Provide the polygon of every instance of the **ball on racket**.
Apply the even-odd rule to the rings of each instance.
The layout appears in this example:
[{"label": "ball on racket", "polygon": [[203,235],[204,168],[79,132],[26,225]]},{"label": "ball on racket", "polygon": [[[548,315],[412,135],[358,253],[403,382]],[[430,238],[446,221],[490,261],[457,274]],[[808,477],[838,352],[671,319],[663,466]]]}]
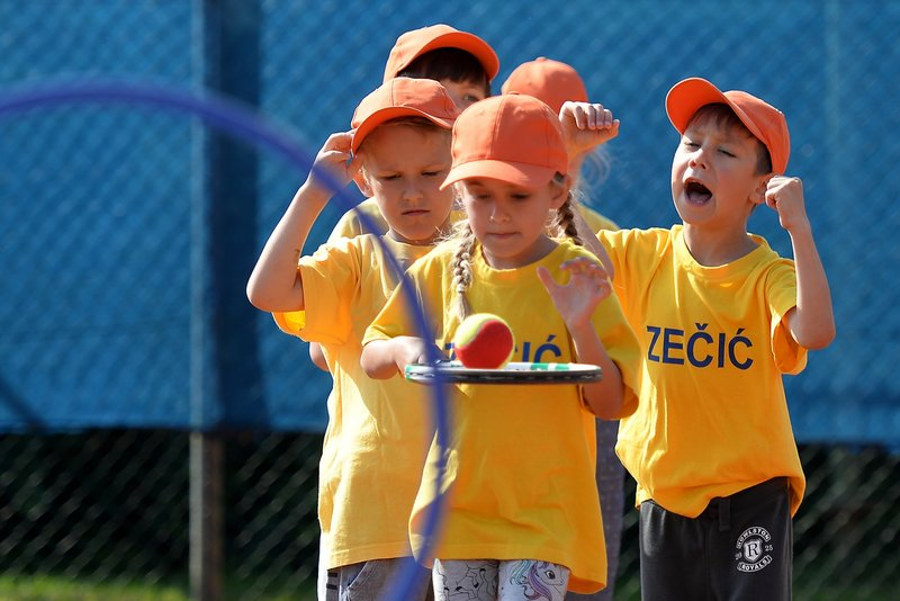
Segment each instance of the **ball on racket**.
[{"label": "ball on racket", "polygon": [[508,324],[499,316],[488,313],[476,313],[464,319],[455,332],[453,339],[454,352],[456,357],[465,367],[485,369],[499,369],[506,365],[512,357],[515,346],[514,336]]}]

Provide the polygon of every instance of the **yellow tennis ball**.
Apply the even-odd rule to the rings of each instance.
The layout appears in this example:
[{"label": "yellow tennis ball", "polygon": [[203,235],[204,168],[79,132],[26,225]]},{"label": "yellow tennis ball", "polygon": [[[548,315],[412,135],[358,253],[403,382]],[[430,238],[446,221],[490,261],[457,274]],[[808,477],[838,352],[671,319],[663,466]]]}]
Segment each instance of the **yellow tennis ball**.
[{"label": "yellow tennis ball", "polygon": [[455,332],[453,339],[454,351],[457,359],[467,368],[497,369],[506,365],[512,357],[515,346],[514,336],[508,324],[503,319],[496,315],[488,313],[476,313],[464,319]]}]

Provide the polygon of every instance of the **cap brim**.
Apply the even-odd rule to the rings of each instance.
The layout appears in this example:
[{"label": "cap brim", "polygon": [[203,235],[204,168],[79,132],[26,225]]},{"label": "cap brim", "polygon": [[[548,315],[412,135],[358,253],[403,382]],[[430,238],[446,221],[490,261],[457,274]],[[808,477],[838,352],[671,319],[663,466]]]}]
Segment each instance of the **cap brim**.
[{"label": "cap brim", "polygon": [[355,154],[366,137],[378,126],[394,119],[405,117],[422,117],[434,123],[439,126],[451,130],[455,120],[449,119],[444,119],[436,117],[418,109],[411,107],[388,107],[374,112],[361,122],[355,130],[351,142],[351,152]]},{"label": "cap brim", "polygon": [[423,46],[414,58],[420,56],[426,52],[440,48],[458,48],[474,55],[484,68],[489,80],[493,80],[499,72],[499,58],[492,48],[483,40],[476,35],[460,31],[444,33],[436,37]]},{"label": "cap brim", "polygon": [[550,182],[556,173],[555,169],[527,164],[485,159],[468,162],[452,168],[440,188],[442,190],[456,182],[467,179],[485,178],[499,180],[511,184],[526,187],[536,187]]},{"label": "cap brim", "polygon": [[671,122],[677,131],[683,134],[691,119],[698,110],[705,105],[721,103],[729,106],[738,118],[757,139],[764,141],[765,137],[750,117],[721,91],[708,81],[701,78],[690,78],[682,81],[671,88],[666,97],[666,111]]}]

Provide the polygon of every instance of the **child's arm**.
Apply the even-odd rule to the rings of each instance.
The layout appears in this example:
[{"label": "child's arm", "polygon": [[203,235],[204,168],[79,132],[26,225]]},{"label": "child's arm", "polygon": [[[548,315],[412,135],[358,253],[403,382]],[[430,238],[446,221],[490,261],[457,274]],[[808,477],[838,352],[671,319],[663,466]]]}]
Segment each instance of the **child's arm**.
[{"label": "child's arm", "polygon": [[610,257],[605,247],[600,241],[596,233],[591,228],[579,210],[575,209],[573,212],[573,221],[583,244],[590,251],[599,259],[610,280],[615,277],[614,266]]},{"label": "child's arm", "polygon": [[567,101],[561,107],[559,117],[562,126],[565,144],[570,158],[570,175],[575,176],[585,154],[616,137],[619,132],[620,121],[614,118],[610,110],[597,103]]},{"label": "child's arm", "polygon": [[298,260],[309,233],[316,219],[332,195],[331,191],[320,182],[316,174],[323,169],[330,171],[340,183],[346,185],[359,168],[359,163],[355,158],[351,162],[350,149],[352,132],[344,132],[331,135],[317,155],[310,175],[297,192],[267,241],[248,281],[247,294],[251,303],[259,309],[269,312],[284,312],[304,310],[304,304],[302,283],[297,271]]},{"label": "child's arm", "polygon": [[797,343],[806,349],[819,349],[827,347],[835,337],[835,325],[830,290],[825,271],[819,256],[808,217],[805,210],[801,179],[775,175],[768,181],[765,194],[765,203],[778,212],[780,224],[789,233],[792,243],[797,282],[797,305],[785,317],[789,330]]},{"label": "child's arm", "polygon": [[326,372],[330,371],[322,349],[320,344],[316,342],[310,342],[308,351],[312,363],[321,370]]},{"label": "child's arm", "polygon": [[[559,117],[563,130],[568,153],[570,157],[570,176],[574,182],[577,178],[584,156],[598,146],[617,136],[619,128],[619,120],[613,118],[611,111],[596,103],[567,101],[561,107]],[[579,211],[574,210],[575,226],[584,245],[595,254],[609,274],[611,280],[614,276],[613,265],[605,248],[599,241],[596,235],[590,228]]]},{"label": "child's arm", "polygon": [[[428,343],[423,339],[410,336],[399,336],[394,338],[374,340],[367,343],[363,348],[360,360],[360,365],[369,377],[376,379],[387,379],[399,373],[404,373],[406,366],[412,364],[423,364],[429,362]],[[440,357],[444,355],[440,351],[436,351]]]},{"label": "child's arm", "polygon": [[582,394],[594,414],[603,419],[615,419],[620,414],[623,401],[623,383],[619,369],[609,356],[591,320],[594,310],[598,304],[612,293],[612,287],[607,274],[598,263],[583,257],[568,261],[561,266],[571,273],[570,281],[564,286],[558,285],[545,267],[538,268],[538,275],[551,297],[557,309],[564,320],[574,345],[578,361],[601,366],[604,376],[599,382],[582,385]]}]

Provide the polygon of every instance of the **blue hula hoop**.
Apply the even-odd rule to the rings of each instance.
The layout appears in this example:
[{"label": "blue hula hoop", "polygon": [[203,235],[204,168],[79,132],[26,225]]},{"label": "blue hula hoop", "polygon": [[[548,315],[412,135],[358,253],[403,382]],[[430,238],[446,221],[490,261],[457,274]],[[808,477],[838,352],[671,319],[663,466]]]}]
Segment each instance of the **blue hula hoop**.
[{"label": "blue hula hoop", "polygon": [[[130,105],[144,105],[198,117],[210,126],[286,158],[297,170],[304,173],[315,170],[317,176],[332,192],[344,210],[352,210],[357,202],[327,171],[314,167],[313,155],[305,151],[299,143],[283,132],[289,128],[277,125],[253,111],[225,98],[206,92],[201,96],[163,87],[124,81],[85,81],[48,82],[0,92],[0,115],[25,111],[42,107],[75,103],[115,102]],[[433,391],[432,415],[439,449],[438,474],[435,487],[436,501],[428,510],[425,519],[424,537],[426,542],[420,554],[423,558],[428,556],[443,518],[445,499],[440,489],[446,469],[446,453],[449,437],[449,422],[446,392],[443,385],[431,387]],[[394,256],[379,237],[384,253],[397,273],[403,274],[400,286],[413,310],[414,321],[421,336],[429,340],[430,335],[424,310],[418,303],[411,283]],[[406,598],[415,585],[417,565],[412,563],[400,572],[385,592],[383,598],[389,600]],[[374,224],[368,216],[360,211],[359,216],[365,227],[374,231]],[[430,362],[440,359],[436,349],[429,348]]]}]

